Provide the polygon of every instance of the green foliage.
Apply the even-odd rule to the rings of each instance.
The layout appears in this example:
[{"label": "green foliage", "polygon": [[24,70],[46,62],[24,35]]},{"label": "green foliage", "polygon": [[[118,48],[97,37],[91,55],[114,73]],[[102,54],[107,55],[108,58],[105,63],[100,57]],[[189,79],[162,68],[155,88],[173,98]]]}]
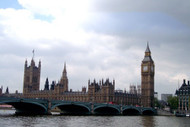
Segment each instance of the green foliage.
[{"label": "green foliage", "polygon": [[174,110],[178,108],[178,97],[174,96],[175,97],[169,96],[168,99],[168,101],[167,101],[172,111],[173,110]]},{"label": "green foliage", "polygon": [[157,98],[154,98],[154,106],[160,108],[160,104]]}]

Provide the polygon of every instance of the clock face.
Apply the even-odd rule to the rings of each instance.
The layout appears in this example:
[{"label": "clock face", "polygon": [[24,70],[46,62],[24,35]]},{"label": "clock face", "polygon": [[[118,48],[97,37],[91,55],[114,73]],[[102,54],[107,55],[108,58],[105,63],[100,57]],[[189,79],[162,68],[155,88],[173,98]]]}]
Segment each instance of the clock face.
[{"label": "clock face", "polygon": [[143,66],[143,70],[144,72],[148,71],[148,66]]}]

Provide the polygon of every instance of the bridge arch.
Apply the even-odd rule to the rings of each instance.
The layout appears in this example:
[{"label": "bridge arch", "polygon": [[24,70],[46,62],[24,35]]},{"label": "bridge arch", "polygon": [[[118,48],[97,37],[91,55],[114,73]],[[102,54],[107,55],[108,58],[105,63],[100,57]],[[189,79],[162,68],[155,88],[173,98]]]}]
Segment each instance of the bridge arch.
[{"label": "bridge arch", "polygon": [[120,114],[120,110],[117,106],[113,105],[106,104],[108,105],[102,105],[94,107],[94,114],[97,115],[119,115]]},{"label": "bridge arch", "polygon": [[87,105],[80,103],[71,102],[67,103],[63,102],[64,103],[59,103],[54,105],[54,106],[51,107],[51,109],[55,109],[53,108],[57,107],[62,111],[61,114],[72,115],[86,115],[91,113],[91,111],[90,107],[87,106]]},{"label": "bridge arch", "polygon": [[142,111],[142,115],[154,115],[155,113],[156,112],[152,109],[148,109],[150,108],[146,109],[143,109]]},{"label": "bridge arch", "polygon": [[29,115],[34,115],[47,114],[48,110],[47,112],[47,107],[44,105],[36,102],[28,101],[30,100],[16,99],[17,98],[8,100],[0,101],[0,104],[5,104],[12,105],[16,110],[16,112],[14,113],[24,115],[26,114]]},{"label": "bridge arch", "polygon": [[127,106],[123,108],[122,113],[124,115],[131,115],[129,116],[133,115],[131,116],[136,115],[140,115],[141,113],[140,109],[136,107],[129,107]]}]

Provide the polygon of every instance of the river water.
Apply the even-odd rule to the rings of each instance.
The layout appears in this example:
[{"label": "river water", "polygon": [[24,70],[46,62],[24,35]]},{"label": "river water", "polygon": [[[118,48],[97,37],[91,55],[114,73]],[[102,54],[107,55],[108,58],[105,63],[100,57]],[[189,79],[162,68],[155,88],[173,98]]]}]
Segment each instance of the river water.
[{"label": "river water", "polygon": [[18,116],[14,115],[14,110],[0,110],[0,127],[190,127],[190,118],[185,117],[165,116],[71,116],[55,115],[57,114],[46,116]]}]

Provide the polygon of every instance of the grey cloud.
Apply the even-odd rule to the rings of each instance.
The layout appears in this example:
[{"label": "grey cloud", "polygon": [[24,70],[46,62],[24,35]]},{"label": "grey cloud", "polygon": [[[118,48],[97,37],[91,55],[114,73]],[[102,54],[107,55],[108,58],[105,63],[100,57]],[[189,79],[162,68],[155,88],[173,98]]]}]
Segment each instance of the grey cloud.
[{"label": "grey cloud", "polygon": [[[190,69],[189,64],[190,60],[188,58],[190,45],[189,28],[182,24],[189,21],[189,13],[188,9],[190,5],[188,1],[169,1],[158,1],[152,2],[147,0],[139,1],[118,0],[117,2],[114,0],[108,0],[100,1],[96,0],[92,9],[95,13],[91,13],[91,17],[80,27],[88,33],[89,31],[98,35],[87,40],[87,43],[83,45],[74,45],[68,41],[52,39],[52,40],[42,38],[38,40],[30,40],[28,41],[17,38],[11,38],[3,33],[2,28],[0,34],[0,48],[1,46],[0,55],[9,57],[15,55],[15,58],[1,60],[0,65],[2,85],[10,85],[13,93],[17,89],[22,92],[23,70],[24,62],[27,57],[29,63],[32,56],[32,50],[35,49],[35,58],[36,64],[40,58],[42,62],[41,87],[42,89],[47,76],[51,81],[54,80],[58,81],[62,73],[63,65],[66,60],[68,69],[67,70],[69,78],[70,88],[76,90],[80,90],[82,86],[87,86],[87,81],[90,77],[90,80],[110,77],[116,79],[116,88],[128,88],[130,83],[140,83],[140,70],[141,60],[143,59],[147,41],[149,41],[150,47],[152,52],[152,56],[155,62],[156,67],[155,84],[155,90],[159,92],[159,94],[164,92],[175,93],[176,85],[171,83],[169,78],[179,73],[182,73],[190,76],[189,69]],[[98,38],[105,35],[113,37],[113,40],[102,40]],[[49,49],[44,49],[38,46],[41,44],[51,45]],[[176,17],[179,21],[175,21]],[[13,79],[10,82],[9,79]]]},{"label": "grey cloud", "polygon": [[190,16],[189,18],[190,13],[189,8],[190,10],[190,1],[186,0],[181,1],[177,0],[166,0],[168,1],[162,0],[157,1],[147,0],[140,0],[142,1],[136,0],[132,0],[134,1],[128,0],[116,0],[118,1],[112,0],[103,0],[105,1],[99,0],[95,0],[92,4],[91,10],[95,11],[112,13],[115,12],[159,12],[168,14],[168,15],[172,16],[183,23],[189,26],[190,28]]}]

